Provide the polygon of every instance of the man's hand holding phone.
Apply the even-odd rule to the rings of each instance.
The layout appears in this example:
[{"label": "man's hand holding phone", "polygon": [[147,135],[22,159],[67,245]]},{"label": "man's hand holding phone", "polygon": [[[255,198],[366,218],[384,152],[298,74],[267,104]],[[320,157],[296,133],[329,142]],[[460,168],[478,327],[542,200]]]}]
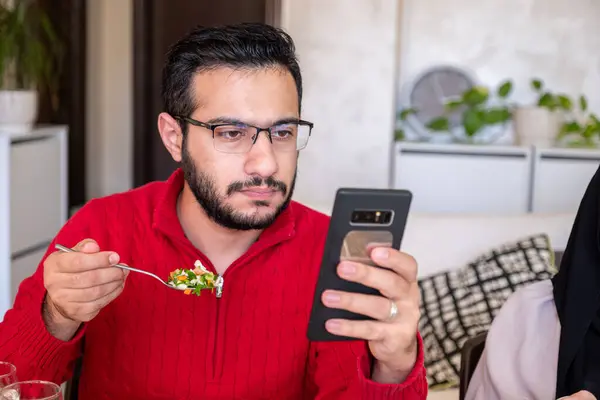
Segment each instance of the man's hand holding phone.
[{"label": "man's hand holding phone", "polygon": [[337,271],[340,277],[351,282],[356,282],[378,290],[383,295],[370,295],[330,290],[323,291],[322,301],[327,307],[341,309],[368,316],[375,319],[358,321],[339,319],[331,319],[326,322],[326,328],[330,333],[368,341],[370,350],[376,361],[373,368],[372,379],[381,383],[396,383],[404,381],[413,368],[418,354],[417,343],[417,333],[420,314],[419,307],[419,290],[417,282],[417,263],[413,257],[389,247],[377,247],[372,250],[370,256],[374,263],[382,268],[349,261],[342,261],[338,266]]}]

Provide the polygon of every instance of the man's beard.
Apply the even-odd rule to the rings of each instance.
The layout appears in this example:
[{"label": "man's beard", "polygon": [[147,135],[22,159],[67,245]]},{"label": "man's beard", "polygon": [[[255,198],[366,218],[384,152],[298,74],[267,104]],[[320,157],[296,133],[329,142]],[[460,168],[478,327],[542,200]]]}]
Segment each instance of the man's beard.
[{"label": "man's beard", "polygon": [[[266,186],[282,193],[285,199],[283,203],[272,213],[264,216],[254,215],[246,215],[234,209],[231,205],[225,204],[225,198],[219,195],[214,179],[208,174],[198,170],[192,158],[187,149],[185,138],[182,144],[182,160],[181,165],[186,181],[195,197],[206,213],[214,222],[226,228],[236,230],[261,230],[269,227],[288,206],[291,200],[296,180],[296,171],[289,189],[286,184],[271,177],[265,179],[258,177],[251,178],[245,182],[237,181],[230,184],[226,192],[226,198],[244,189],[261,186]],[[257,200],[253,202],[257,208],[269,206],[269,202],[262,200]]]}]

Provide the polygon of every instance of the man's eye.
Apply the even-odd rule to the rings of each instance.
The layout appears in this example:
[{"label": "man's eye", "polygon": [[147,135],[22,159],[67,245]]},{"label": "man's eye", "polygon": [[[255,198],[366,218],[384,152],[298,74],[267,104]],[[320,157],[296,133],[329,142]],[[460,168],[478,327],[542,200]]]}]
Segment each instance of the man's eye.
[{"label": "man's eye", "polygon": [[287,139],[293,137],[293,132],[290,130],[279,130],[275,132],[273,132],[272,137],[279,139]]},{"label": "man's eye", "polygon": [[219,132],[219,136],[224,139],[228,139],[230,140],[242,138],[241,137],[245,134],[241,131],[237,130],[229,130],[225,131]]}]

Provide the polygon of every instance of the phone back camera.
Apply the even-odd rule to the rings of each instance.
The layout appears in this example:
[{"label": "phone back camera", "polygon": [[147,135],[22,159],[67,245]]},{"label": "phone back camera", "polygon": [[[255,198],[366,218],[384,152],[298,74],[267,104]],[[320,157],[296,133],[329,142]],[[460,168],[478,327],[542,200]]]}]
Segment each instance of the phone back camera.
[{"label": "phone back camera", "polygon": [[392,211],[364,210],[354,210],[351,216],[351,222],[355,224],[375,224],[386,225],[391,223],[392,217]]}]

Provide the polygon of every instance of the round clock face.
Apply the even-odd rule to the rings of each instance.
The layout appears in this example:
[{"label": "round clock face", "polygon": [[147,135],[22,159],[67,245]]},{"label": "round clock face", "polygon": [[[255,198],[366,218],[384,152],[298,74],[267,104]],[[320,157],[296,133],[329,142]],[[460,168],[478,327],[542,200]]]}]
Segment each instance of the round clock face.
[{"label": "round clock face", "polygon": [[[440,133],[433,132],[427,128],[427,124],[433,119],[444,115],[445,111],[445,104],[453,100],[458,100],[463,92],[475,86],[475,81],[468,72],[451,66],[440,66],[429,69],[415,80],[408,95],[408,99],[409,107],[418,111],[406,120],[409,125],[420,137],[429,137],[432,135],[439,135]],[[459,108],[447,114],[450,130],[461,128],[461,116],[463,110]]]}]

